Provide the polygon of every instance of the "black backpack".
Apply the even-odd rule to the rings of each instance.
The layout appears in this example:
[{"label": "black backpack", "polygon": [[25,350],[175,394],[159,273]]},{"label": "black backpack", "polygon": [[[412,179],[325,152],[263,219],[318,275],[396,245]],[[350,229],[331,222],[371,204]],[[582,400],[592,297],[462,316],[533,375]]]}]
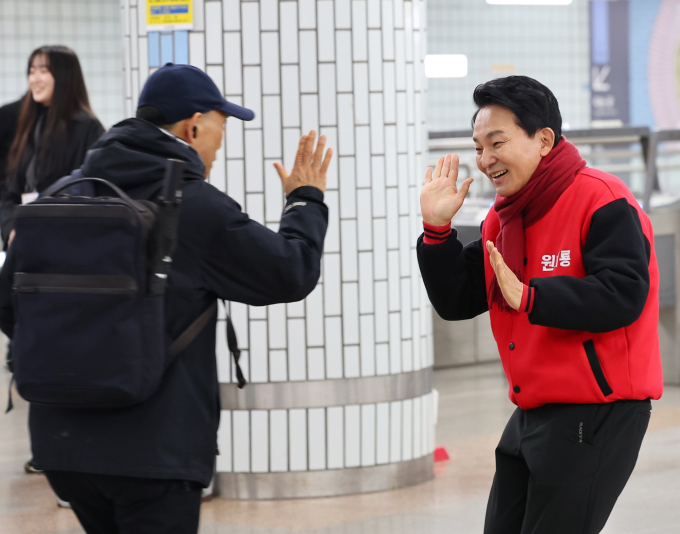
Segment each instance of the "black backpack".
[{"label": "black backpack", "polygon": [[[181,195],[182,161],[168,160],[162,192],[156,201],[134,200],[112,183],[98,178],[85,178],[79,171],[57,182],[32,203],[16,207],[15,236],[9,254],[13,271],[13,304],[15,319],[11,365],[19,394],[29,402],[76,408],[105,408],[129,406],[144,401],[157,389],[167,366],[200,332],[216,312],[217,304],[213,303],[172,343],[165,331],[164,294],[176,240]],[[240,353],[231,321],[227,317],[227,341],[235,361],[239,387],[246,385],[238,363]],[[109,189],[113,196],[94,196],[94,183],[99,190]]]}]

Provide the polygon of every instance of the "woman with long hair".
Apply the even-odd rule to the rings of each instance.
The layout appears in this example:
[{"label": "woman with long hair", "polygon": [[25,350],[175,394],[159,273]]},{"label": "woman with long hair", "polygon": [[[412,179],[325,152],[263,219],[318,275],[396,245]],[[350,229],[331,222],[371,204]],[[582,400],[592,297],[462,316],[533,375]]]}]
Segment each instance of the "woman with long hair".
[{"label": "woman with long hair", "polygon": [[7,182],[3,193],[0,212],[2,220],[2,239],[8,246],[13,238],[14,210],[17,205],[35,200],[38,194],[60,178],[69,174],[83,163],[87,151],[104,132],[104,128],[91,110],[86,87],[77,55],[70,49],[64,46],[43,46],[33,51],[29,58],[27,71],[29,91],[22,100],[16,134],[10,149],[7,162]]}]

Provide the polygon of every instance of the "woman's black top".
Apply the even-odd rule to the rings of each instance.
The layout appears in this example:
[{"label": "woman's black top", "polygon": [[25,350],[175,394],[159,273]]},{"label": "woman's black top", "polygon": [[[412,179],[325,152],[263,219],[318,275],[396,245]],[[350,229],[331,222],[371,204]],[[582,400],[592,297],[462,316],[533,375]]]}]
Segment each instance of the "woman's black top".
[{"label": "woman's black top", "polygon": [[59,157],[56,164],[49,168],[44,168],[37,155],[45,123],[47,108],[42,107],[41,111],[30,135],[16,171],[10,176],[2,194],[0,205],[1,231],[3,242],[7,242],[10,233],[14,226],[14,211],[16,206],[22,204],[21,195],[26,192],[43,191],[61,177],[68,175],[74,170],[81,166],[88,150],[104,132],[104,128],[97,118],[84,111],[78,112],[68,124],[65,133],[52,142],[58,143]]},{"label": "woman's black top", "polygon": [[6,173],[7,157],[16,132],[20,109],[21,104],[21,100],[19,100],[0,107],[0,184],[4,184],[6,180]]}]

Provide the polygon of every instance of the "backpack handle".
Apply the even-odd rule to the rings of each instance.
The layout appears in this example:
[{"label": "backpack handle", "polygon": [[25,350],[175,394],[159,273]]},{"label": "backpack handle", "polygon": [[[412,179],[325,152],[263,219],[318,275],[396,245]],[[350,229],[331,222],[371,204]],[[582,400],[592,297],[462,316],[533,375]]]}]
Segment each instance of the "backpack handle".
[{"label": "backpack handle", "polygon": [[120,198],[128,203],[140,212],[145,212],[148,210],[143,206],[136,202],[122,190],[114,184],[104,179],[91,177],[85,177],[77,179],[65,183],[53,190],[50,188],[44,192],[44,196],[53,196],[55,195],[64,189],[68,188],[76,184],[86,182],[94,182],[102,184],[108,187],[116,193]]}]

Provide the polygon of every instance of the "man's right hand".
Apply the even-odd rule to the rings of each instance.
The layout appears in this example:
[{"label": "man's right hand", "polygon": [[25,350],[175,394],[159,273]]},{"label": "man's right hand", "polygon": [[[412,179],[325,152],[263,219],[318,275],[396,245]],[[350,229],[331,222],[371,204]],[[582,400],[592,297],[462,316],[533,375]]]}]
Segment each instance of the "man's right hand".
[{"label": "man's right hand", "polygon": [[303,186],[312,186],[317,188],[324,192],[326,188],[326,173],[332,157],[332,148],[328,149],[324,157],[323,151],[325,146],[326,138],[324,135],[320,136],[316,150],[314,152],[314,144],[316,137],[316,132],[312,129],[308,134],[301,137],[293,169],[289,175],[281,163],[273,163],[281,179],[284,191],[287,197],[294,189]]},{"label": "man's right hand", "polygon": [[439,158],[434,171],[431,167],[426,170],[425,183],[420,195],[421,211],[424,222],[434,226],[446,226],[461,207],[471,185],[473,178],[466,179],[458,190],[456,186],[460,158],[456,155],[446,154],[446,156]]}]

